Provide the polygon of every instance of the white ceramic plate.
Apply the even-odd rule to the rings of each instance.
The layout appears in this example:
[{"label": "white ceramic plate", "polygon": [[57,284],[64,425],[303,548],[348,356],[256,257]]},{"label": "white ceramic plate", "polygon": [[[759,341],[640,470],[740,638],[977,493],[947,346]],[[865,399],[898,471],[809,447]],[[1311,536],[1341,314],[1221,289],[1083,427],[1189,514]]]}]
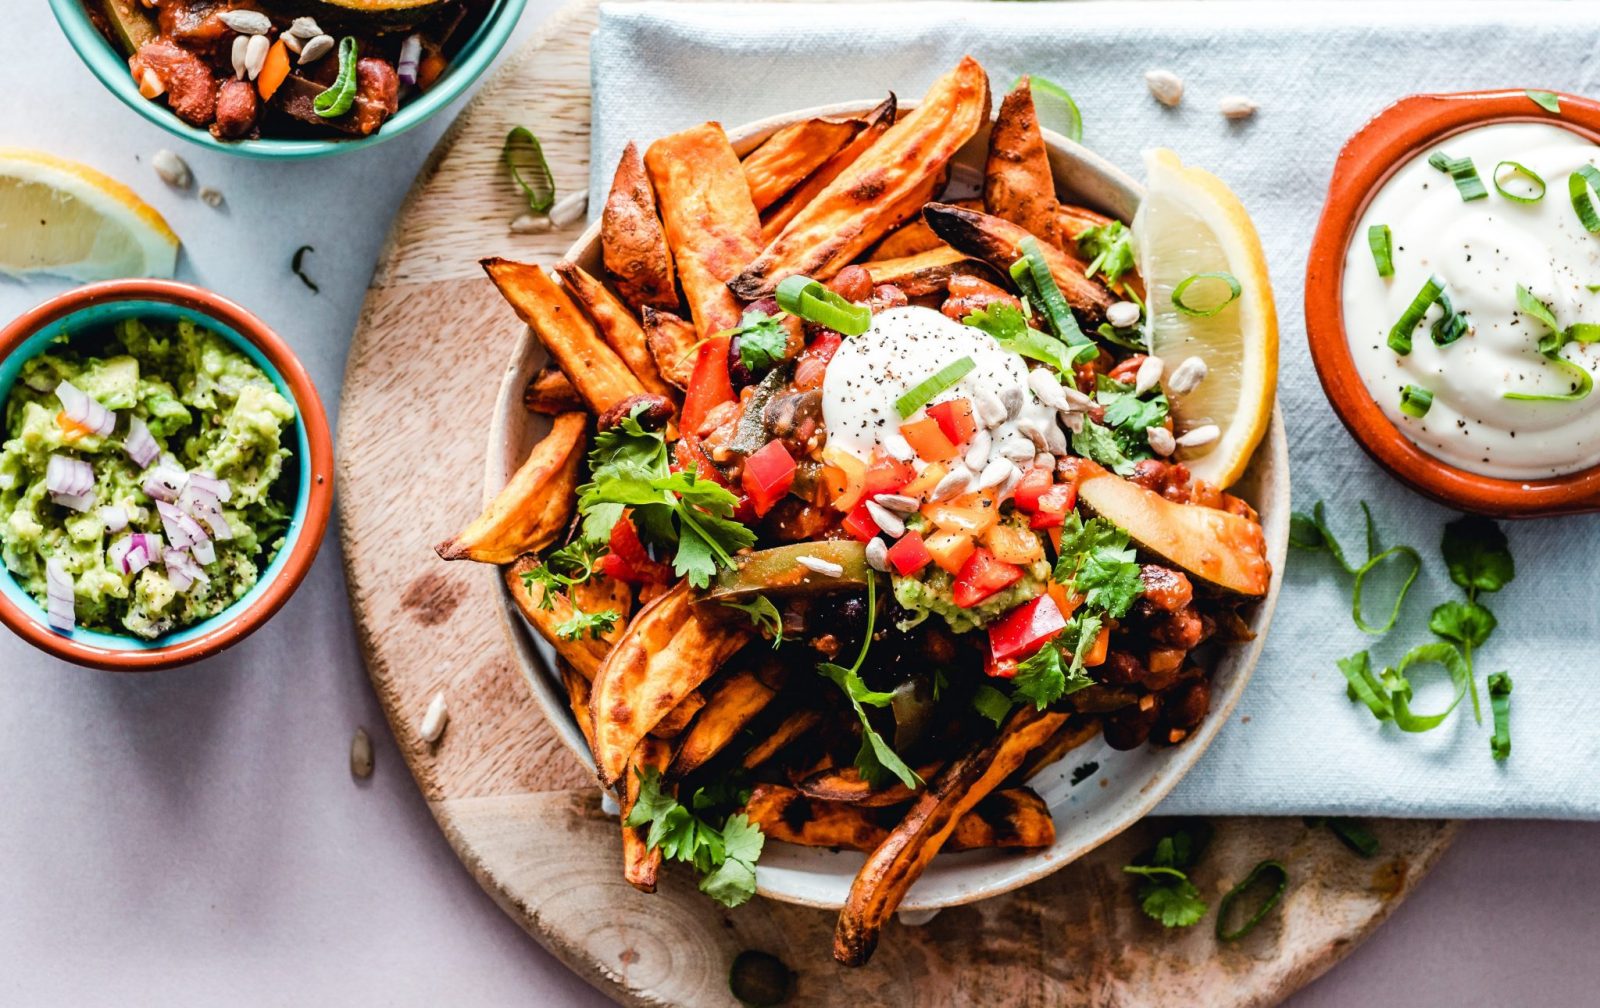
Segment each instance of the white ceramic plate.
[{"label": "white ceramic plate", "polygon": [[[912,912],[962,904],[997,895],[1048,875],[1105,842],[1147,814],[1192,767],[1227,720],[1258,659],[1281,584],[1289,525],[1289,468],[1281,417],[1276,413],[1245,477],[1232,489],[1261,512],[1273,573],[1268,595],[1248,616],[1255,640],[1229,650],[1214,673],[1211,711],[1195,734],[1179,746],[1116,752],[1097,737],[1038,775],[1029,783],[1049,804],[1058,834],[1052,847],[1030,852],[970,852],[940,855],[910,891],[900,908]],[[786,902],[832,909],[841,907],[864,855],[774,843],[765,848],[758,870],[758,892]],[[549,425],[522,407],[523,387],[545,361],[545,352],[529,330],[508,363],[497,405],[487,460],[486,485],[492,493],[502,487]],[[1143,189],[1120,170],[1078,144],[1048,131],[1044,133],[1061,199],[1131,222]],[[503,593],[503,620],[520,665],[547,717],[573,753],[590,768],[593,760],[567,706],[566,692],[554,671],[554,652],[523,620],[497,574]],[[861,114],[878,103],[876,99],[801,110],[731,130],[729,136],[741,157],[781,126],[817,115]],[[952,169],[952,190],[964,196],[978,183],[989,140],[986,128],[957,154]],[[587,229],[568,251],[568,257],[596,276],[601,276],[598,222]],[[1072,770],[1093,760],[1100,769],[1079,785],[1071,784]]]}]

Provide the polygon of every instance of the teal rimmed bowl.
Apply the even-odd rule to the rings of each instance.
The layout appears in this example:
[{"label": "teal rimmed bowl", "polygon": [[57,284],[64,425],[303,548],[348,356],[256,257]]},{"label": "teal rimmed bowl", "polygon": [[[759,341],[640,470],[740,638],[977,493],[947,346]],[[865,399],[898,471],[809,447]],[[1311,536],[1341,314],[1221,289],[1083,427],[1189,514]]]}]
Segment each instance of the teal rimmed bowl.
[{"label": "teal rimmed bowl", "polygon": [[495,0],[484,20],[456,53],[449,68],[430,89],[406,104],[373,135],[358,139],[271,139],[219,141],[208,130],[191,126],[178,119],[164,103],[143,98],[128,68],[127,60],[95,27],[82,0],[49,0],[52,12],[76,52],[105,87],[142,116],[171,133],[199,145],[231,154],[254,158],[295,160],[342,153],[369,147],[399,135],[424,122],[462,94],[485,71],[506,42],[522,14],[527,0]]},{"label": "teal rimmed bowl", "polygon": [[162,280],[119,280],[85,286],[58,296],[29,311],[0,330],[0,404],[6,402],[24,362],[51,347],[58,336],[132,317],[166,320],[189,319],[213,331],[249,356],[296,406],[296,419],[291,429],[298,486],[292,515],[283,546],[253,587],[229,608],[205,621],[150,641],[80,628],[65,634],[48,627],[44,608],[23,590],[10,572],[0,567],[0,623],[41,649],[70,662],[113,671],[145,671],[177,666],[216,654],[252,633],[283,605],[308,572],[323,537],[331,510],[333,466],[331,439],[322,403],[307,373],[285,343],[258,318],[231,301],[192,285]]}]

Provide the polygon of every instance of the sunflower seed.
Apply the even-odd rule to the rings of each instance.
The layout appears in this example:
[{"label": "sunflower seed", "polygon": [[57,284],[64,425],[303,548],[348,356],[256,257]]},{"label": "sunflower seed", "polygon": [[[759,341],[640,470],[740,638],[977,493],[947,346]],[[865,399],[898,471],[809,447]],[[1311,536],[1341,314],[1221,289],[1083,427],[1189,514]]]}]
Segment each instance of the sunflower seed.
[{"label": "sunflower seed", "polygon": [[1061,383],[1043,367],[1029,371],[1028,382],[1030,388],[1041,403],[1055,410],[1066,410],[1070,405],[1062,391]]},{"label": "sunflower seed", "polygon": [[931,500],[937,502],[956,497],[966,492],[970,487],[973,477],[971,471],[963,467],[955,467],[937,483],[931,495]]},{"label": "sunflower seed", "polygon": [[293,20],[286,34],[292,35],[302,41],[307,41],[323,34],[322,30],[314,19],[310,17],[298,17]]},{"label": "sunflower seed", "polygon": [[579,191],[557,200],[548,213],[554,228],[564,228],[581,221],[586,216],[588,204],[588,195],[586,191]]},{"label": "sunflower seed", "polygon": [[988,428],[982,428],[975,433],[969,446],[964,455],[964,462],[971,470],[980,471],[987,463],[992,449],[992,436]]},{"label": "sunflower seed", "polygon": [[989,428],[993,428],[1004,422],[1007,417],[1006,407],[996,395],[988,390],[981,390],[974,396],[974,407],[982,426]]},{"label": "sunflower seed", "polygon": [[1191,448],[1204,446],[1217,440],[1220,435],[1220,428],[1214,424],[1208,424],[1196,428],[1177,438],[1175,442],[1177,447]]},{"label": "sunflower seed", "polygon": [[286,49],[292,53],[297,55],[302,52],[305,40],[289,32],[286,32],[280,35],[280,40],[284,42]]},{"label": "sunflower seed", "polygon": [[1176,442],[1173,434],[1165,426],[1153,426],[1146,429],[1147,441],[1152,451],[1161,456],[1170,456],[1176,449]]},{"label": "sunflower seed", "polygon": [[1207,376],[1208,370],[1204,361],[1198,357],[1189,357],[1180,363],[1173,371],[1167,381],[1168,391],[1182,395],[1193,391]]},{"label": "sunflower seed", "polygon": [[1010,497],[1014,492],[1016,487],[1021,481],[1024,475],[1020,468],[1013,466],[1009,476],[997,487],[997,499],[1002,502]]},{"label": "sunflower seed", "polygon": [[429,744],[436,743],[442,735],[448,720],[448,715],[444,692],[440,691],[435,694],[425,712],[420,727],[420,734],[423,741]]},{"label": "sunflower seed", "polygon": [[221,207],[225,201],[224,194],[218,189],[207,185],[199,190],[199,199],[208,206],[214,209]]},{"label": "sunflower seed", "polygon": [[245,66],[248,78],[252,80],[256,79],[264,66],[271,44],[270,40],[264,35],[250,35],[248,42],[245,57]]},{"label": "sunflower seed", "polygon": [[546,232],[552,229],[552,225],[549,217],[541,214],[523,213],[511,221],[509,225],[510,232],[514,234],[529,234]]},{"label": "sunflower seed", "polygon": [[920,507],[920,502],[917,498],[907,495],[891,493],[877,494],[874,499],[878,504],[896,514],[905,515],[913,513]]},{"label": "sunflower seed", "polygon": [[865,561],[872,569],[883,572],[888,570],[887,547],[883,539],[875,537],[865,546]]},{"label": "sunflower seed", "polygon": [[1048,452],[1044,452],[1036,455],[1033,464],[1036,468],[1051,468],[1055,465],[1056,457]]},{"label": "sunflower seed", "polygon": [[193,180],[190,168],[182,158],[170,150],[162,149],[157,151],[151,160],[152,167],[163,181],[174,188],[182,190],[189,188]]},{"label": "sunflower seed", "polygon": [[363,779],[370,777],[374,768],[374,753],[371,738],[363,728],[358,727],[352,739],[350,753],[350,770],[355,777]]},{"label": "sunflower seed", "polygon": [[305,66],[320,60],[334,49],[336,42],[330,35],[320,34],[305,42],[297,62],[298,66]]},{"label": "sunflower seed", "polygon": [[910,462],[916,458],[916,452],[901,434],[891,431],[882,436],[880,443],[885,452],[893,458],[903,462]]},{"label": "sunflower seed", "polygon": [[1081,433],[1084,427],[1086,414],[1081,412],[1060,413],[1060,419],[1063,426],[1069,432],[1073,434]]},{"label": "sunflower seed", "polygon": [[1031,460],[1035,454],[1035,447],[1031,440],[1020,434],[1012,434],[1003,439],[995,450],[999,455],[1008,460],[1019,463]]},{"label": "sunflower seed", "polygon": [[242,35],[249,36],[263,36],[271,29],[271,22],[267,15],[253,10],[229,10],[218,15],[218,19],[228,28]]},{"label": "sunflower seed", "polygon": [[[1002,457],[993,460],[985,468],[975,484],[974,489],[979,491],[1002,484],[1009,478],[1012,473],[1017,471],[1017,466],[1007,458]],[[1030,460],[1033,454],[1029,452]]]},{"label": "sunflower seed", "polygon": [[[1048,450],[1044,428],[1044,424],[1040,423],[1033,417],[1022,417],[1016,421],[1016,430],[1032,442],[1034,448],[1041,452]],[[1033,457],[1034,452],[1030,451],[1028,455],[1029,460]]]},{"label": "sunflower seed", "polygon": [[1062,393],[1069,405],[1069,411],[1076,412],[1088,410],[1092,404],[1092,400],[1087,394],[1080,392],[1075,386],[1067,385],[1062,387]]},{"label": "sunflower seed", "polygon": [[1046,426],[1047,451],[1053,456],[1065,456],[1068,452],[1068,444],[1066,436],[1060,427],[1054,421]]},{"label": "sunflower seed", "polygon": [[1022,389],[1014,385],[1008,385],[1001,390],[1000,397],[1006,411],[1007,418],[1015,418],[1024,406],[1025,398]]},{"label": "sunflower seed", "polygon": [[832,578],[842,577],[844,570],[842,565],[810,555],[802,555],[795,558],[796,563],[812,572]]},{"label": "sunflower seed", "polygon": [[1130,328],[1137,325],[1140,319],[1141,313],[1138,305],[1130,301],[1118,301],[1109,306],[1106,311],[1106,319],[1114,328]]},{"label": "sunflower seed", "polygon": [[250,36],[238,35],[233,40],[231,50],[231,64],[236,77],[240,79],[244,78],[246,71],[246,62]]},{"label": "sunflower seed", "polygon": [[1184,86],[1182,79],[1170,71],[1163,69],[1152,69],[1145,74],[1145,81],[1150,92],[1157,101],[1168,107],[1175,107],[1181,102]]},{"label": "sunflower seed", "polygon": [[1257,104],[1249,98],[1241,95],[1233,95],[1222,98],[1219,104],[1219,109],[1225,118],[1236,121],[1250,118],[1257,112],[1258,108]]},{"label": "sunflower seed", "polygon": [[895,514],[875,500],[868,500],[865,505],[868,514],[881,531],[892,538],[898,538],[906,533],[906,527],[902,518]]},{"label": "sunflower seed", "polygon": [[1160,382],[1164,369],[1164,363],[1161,358],[1152,355],[1146,357],[1140,364],[1136,372],[1134,392],[1136,396],[1142,395],[1154,387]]}]

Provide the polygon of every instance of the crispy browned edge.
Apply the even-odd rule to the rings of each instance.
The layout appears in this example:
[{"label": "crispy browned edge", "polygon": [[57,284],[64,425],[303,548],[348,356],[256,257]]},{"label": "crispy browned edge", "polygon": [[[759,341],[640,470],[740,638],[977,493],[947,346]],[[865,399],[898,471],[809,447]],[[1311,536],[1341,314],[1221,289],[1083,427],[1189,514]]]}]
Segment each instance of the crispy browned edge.
[{"label": "crispy browned edge", "polygon": [[680,389],[687,388],[693,371],[698,334],[693,324],[672,313],[647,307],[642,313],[647,345],[663,378]]},{"label": "crispy browned edge", "polygon": [[1019,783],[1027,782],[1040,772],[1061,759],[1070,751],[1090,741],[1100,732],[1100,721],[1098,717],[1074,715],[1044,744],[1032,752],[1026,761],[1013,776],[1012,780]]},{"label": "crispy browned edge", "polygon": [[728,285],[740,296],[750,301],[771,293],[782,279],[796,273],[826,279],[916,211],[921,201],[931,198],[956,151],[988,120],[990,104],[987,74],[969,55],[952,70],[938,78],[916,110],[894,124],[868,151],[845,168],[811,203],[798,213],[755,259]]},{"label": "crispy browned edge", "polygon": [[551,361],[533,377],[525,388],[523,399],[524,407],[531,412],[547,415],[586,410],[587,406],[564,373]]},{"label": "crispy browned edge", "polygon": [[846,118],[815,117],[781,128],[743,159],[742,164],[754,204],[758,211],[766,209],[824,164],[850,141],[860,127],[860,121]]},{"label": "crispy browned edge", "polygon": [[[870,266],[874,261],[893,260],[913,256],[921,253],[950,248],[932,230],[919,213],[886,236],[863,256],[863,264]],[[984,209],[981,199],[961,199],[950,201],[951,205],[975,209]]]},{"label": "crispy browned edge", "polygon": [[842,171],[853,163],[883,135],[896,120],[897,100],[892,91],[885,100],[866,114],[861,131],[842,149],[777,204],[769,209],[762,221],[762,246],[770,243],[794,217],[813,202]]},{"label": "crispy browned edge", "polygon": [[[882,822],[889,814],[867,805],[836,802],[818,799],[782,785],[762,783],[755,786],[743,811],[768,839],[805,846],[845,848],[869,852],[879,846],[892,831]],[[942,850],[955,851],[997,848],[1038,848],[1054,843],[1055,831],[1048,807],[1038,795],[1024,787],[994,791],[958,818]]]},{"label": "crispy browned edge", "polygon": [[1065,247],[1065,239],[1057,219],[1059,207],[1048,155],[1039,126],[1028,76],[1022,76],[1015,88],[1002,100],[991,134],[985,170],[983,200],[987,212],[1014,223],[1053,246]]},{"label": "crispy browned edge", "polygon": [[[541,608],[542,590],[538,594],[522,581],[523,574],[538,567],[542,561],[536,556],[527,553],[504,569],[504,580],[515,604],[528,623],[533,626],[565,662],[587,679],[592,679],[610,649],[621,636],[632,606],[632,590],[627,584],[608,577],[593,577],[552,598],[550,608]],[[576,640],[563,639],[556,631],[558,626],[572,616],[575,608],[588,612],[616,611],[619,615],[618,624],[597,639],[586,635]]]},{"label": "crispy browned edge", "polygon": [[668,712],[650,731],[650,735],[663,739],[676,739],[688,728],[698,713],[708,702],[703,690],[695,689],[688,692],[681,701]]},{"label": "crispy browned edge", "polygon": [[813,709],[807,708],[790,712],[771,732],[744,755],[742,765],[747,769],[752,769],[773,758],[785,748],[821,724],[821,713]]},{"label": "crispy browned edge", "polygon": [[680,777],[692,772],[713,758],[775,699],[786,678],[785,666],[773,663],[738,670],[723,678],[680,742],[671,769],[672,775]]},{"label": "crispy browned edge", "polygon": [[[882,807],[908,802],[918,793],[897,779],[879,788],[863,778],[855,766],[830,768],[802,779],[795,786],[797,790],[811,798],[823,801],[858,804],[864,807]],[[932,763],[914,768],[917,775],[925,781],[933,778],[942,768],[942,764]]]},{"label": "crispy browned edge", "polygon": [[[1032,235],[1016,224],[992,215],[943,203],[928,203],[922,213],[936,234],[957,250],[983,260],[1003,273],[1021,256],[1020,243]],[[1105,311],[1116,299],[1106,287],[1084,275],[1084,263],[1050,244],[1041,241],[1038,246],[1059,288],[1071,307],[1093,321],[1103,320]]]},{"label": "crispy browned edge", "polygon": [[461,532],[435,547],[440,558],[447,560],[467,559],[488,563],[509,563],[523,553],[536,552],[552,544],[569,521],[586,441],[587,414],[573,412],[554,417],[551,430],[533,449],[505,487],[495,496],[482,513]]},{"label": "crispy browned edge", "polygon": [[679,305],[673,260],[658,213],[655,197],[636,144],[629,141],[621,157],[602,214],[601,241],[604,266],[624,300],[636,310],[651,307],[676,311]]},{"label": "crispy browned edge", "polygon": [[646,390],[666,397],[671,401],[677,398],[677,390],[662,379],[647,345],[645,331],[631,311],[597,279],[572,262],[563,260],[555,268],[568,291],[583,308],[609,347],[615,352]]},{"label": "crispy browned edge", "polygon": [[918,297],[938,293],[946,288],[951,278],[958,275],[973,275],[992,281],[998,279],[993,267],[941,243],[939,247],[898,259],[871,261],[862,264],[875,284],[893,284],[909,297]]}]

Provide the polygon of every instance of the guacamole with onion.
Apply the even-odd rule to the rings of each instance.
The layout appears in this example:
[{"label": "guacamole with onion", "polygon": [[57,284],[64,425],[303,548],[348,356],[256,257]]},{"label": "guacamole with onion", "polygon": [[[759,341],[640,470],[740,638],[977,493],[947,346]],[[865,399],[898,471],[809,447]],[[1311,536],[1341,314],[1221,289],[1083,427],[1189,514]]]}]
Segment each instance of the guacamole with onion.
[{"label": "guacamole with onion", "polygon": [[[157,322],[128,319],[102,329],[70,334],[54,348],[25,362],[5,402],[0,440],[0,559],[23,589],[45,606],[48,592],[47,565],[54,559],[69,573],[77,626],[150,640],[217,615],[246,593],[281,548],[297,489],[287,441],[296,409],[258,365],[218,335],[187,320]],[[148,486],[156,469],[176,475],[179,488],[195,473],[197,487],[225,486],[208,498],[221,513],[197,544],[171,555],[186,539],[173,528],[206,528],[177,514],[192,498],[171,492],[165,521]],[[104,436],[73,423],[57,390],[65,380],[113,415],[114,427]],[[92,494],[64,498],[46,485],[52,456],[93,467]],[[143,569],[120,561],[130,535],[146,534],[156,546]],[[156,448],[133,431],[135,417],[148,429]],[[142,466],[134,459],[156,453],[159,457]]]}]

